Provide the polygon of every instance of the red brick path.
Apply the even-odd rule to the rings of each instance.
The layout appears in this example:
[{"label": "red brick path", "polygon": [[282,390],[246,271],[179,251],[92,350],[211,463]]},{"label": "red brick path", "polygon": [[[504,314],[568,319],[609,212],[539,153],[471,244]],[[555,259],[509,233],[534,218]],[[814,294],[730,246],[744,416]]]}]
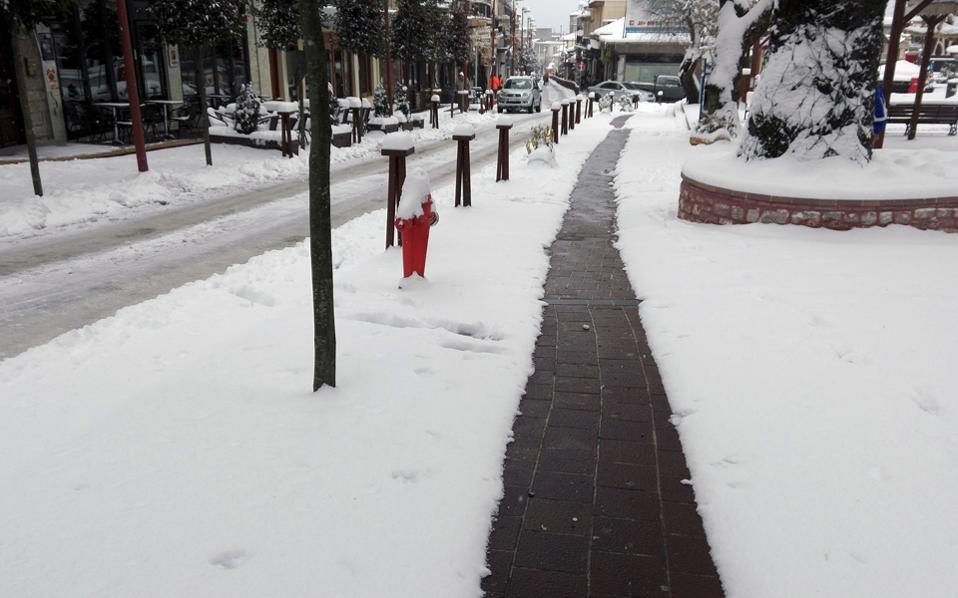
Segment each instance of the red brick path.
[{"label": "red brick path", "polygon": [[482,583],[489,598],[610,598],[638,596],[664,598],[710,598],[723,596],[696,506],[679,437],[669,420],[671,411],[638,314],[638,305],[612,240],[615,215],[610,177],[628,133],[615,130],[587,161],[560,234],[551,249],[552,265],[545,289],[544,321],[535,351],[535,372],[529,379],[514,427],[515,440],[508,448],[504,471],[505,494],[489,540],[487,559],[492,573]]}]

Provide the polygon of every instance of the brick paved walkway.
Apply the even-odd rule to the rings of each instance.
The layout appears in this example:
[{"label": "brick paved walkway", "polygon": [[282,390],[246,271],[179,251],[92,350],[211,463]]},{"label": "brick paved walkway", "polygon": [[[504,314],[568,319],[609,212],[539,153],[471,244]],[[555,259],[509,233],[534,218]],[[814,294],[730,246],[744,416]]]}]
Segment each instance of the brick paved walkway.
[{"label": "brick paved walkway", "polygon": [[615,212],[610,177],[629,132],[617,129],[597,148],[584,167],[562,229],[551,250],[551,268],[545,288],[544,320],[534,355],[536,370],[529,379],[514,427],[515,440],[508,448],[504,473],[505,493],[490,537],[487,558],[492,574],[482,582],[488,598],[616,598],[620,597],[707,598],[723,596],[690,486],[683,482],[689,475],[677,433],[669,421],[671,411],[638,314],[638,304],[613,243]]}]

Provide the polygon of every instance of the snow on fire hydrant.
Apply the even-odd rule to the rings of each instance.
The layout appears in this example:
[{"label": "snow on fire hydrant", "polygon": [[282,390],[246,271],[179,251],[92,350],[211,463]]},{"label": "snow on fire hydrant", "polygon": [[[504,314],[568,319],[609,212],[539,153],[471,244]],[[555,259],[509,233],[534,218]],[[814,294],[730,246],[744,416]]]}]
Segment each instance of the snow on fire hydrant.
[{"label": "snow on fire hydrant", "polygon": [[403,259],[404,280],[414,276],[424,277],[430,227],[438,223],[438,213],[433,208],[430,179],[422,169],[415,169],[407,177],[403,185],[402,194],[396,214],[395,226],[401,236]]}]

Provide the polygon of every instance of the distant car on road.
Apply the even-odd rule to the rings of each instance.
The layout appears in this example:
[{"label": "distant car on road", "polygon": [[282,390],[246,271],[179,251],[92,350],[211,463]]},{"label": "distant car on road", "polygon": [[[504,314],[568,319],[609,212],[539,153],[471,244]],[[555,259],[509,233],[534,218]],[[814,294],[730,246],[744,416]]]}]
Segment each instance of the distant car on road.
[{"label": "distant car on road", "polygon": [[498,95],[498,112],[526,110],[530,113],[534,111],[541,112],[541,92],[538,82],[535,78],[527,76],[508,77]]}]

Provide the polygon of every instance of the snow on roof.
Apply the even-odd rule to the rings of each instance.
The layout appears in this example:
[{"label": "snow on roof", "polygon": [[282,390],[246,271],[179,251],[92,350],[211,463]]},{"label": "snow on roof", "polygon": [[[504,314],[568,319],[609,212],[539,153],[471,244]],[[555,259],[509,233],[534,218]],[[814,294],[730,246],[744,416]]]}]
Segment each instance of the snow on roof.
[{"label": "snow on roof", "polygon": [[562,35],[562,40],[565,41],[575,41],[577,37],[576,33],[570,33],[563,36]]},{"label": "snow on roof", "polygon": [[675,33],[667,30],[659,31],[648,31],[625,34],[625,18],[621,18],[593,31],[591,35],[602,42],[611,43],[668,43],[691,44],[689,33]]},{"label": "snow on roof", "polygon": [[624,18],[621,18],[608,24],[596,29],[592,33],[593,36],[599,36],[614,35],[621,36],[624,29]]},{"label": "snow on roof", "polygon": [[[895,81],[909,81],[920,76],[920,66],[905,60],[900,60],[896,62],[895,71]],[[879,77],[884,77],[885,65],[881,65],[879,68]]]}]

